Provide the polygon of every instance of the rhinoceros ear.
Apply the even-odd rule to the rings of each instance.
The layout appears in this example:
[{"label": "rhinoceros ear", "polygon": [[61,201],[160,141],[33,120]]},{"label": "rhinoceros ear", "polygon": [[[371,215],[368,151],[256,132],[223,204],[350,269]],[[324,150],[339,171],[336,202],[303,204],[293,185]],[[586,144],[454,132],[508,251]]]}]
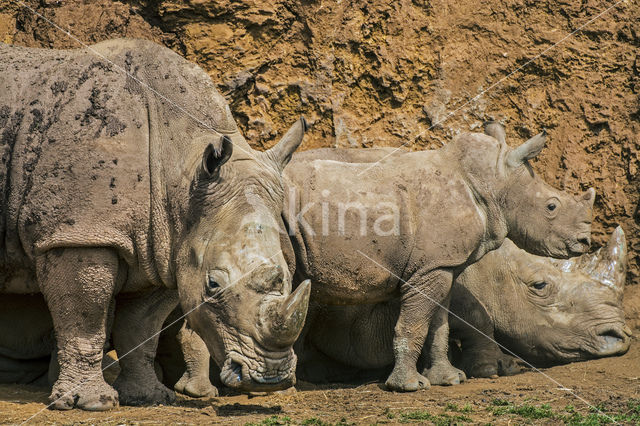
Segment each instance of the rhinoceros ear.
[{"label": "rhinoceros ear", "polygon": [[293,125],[276,145],[267,151],[267,152],[280,168],[284,168],[291,158],[294,152],[302,142],[304,134],[308,127],[304,117],[300,117],[300,119]]},{"label": "rhinoceros ear", "polygon": [[506,136],[504,128],[501,124],[495,121],[489,121],[484,123],[484,132],[485,134],[493,137],[499,141],[503,144],[506,143]]},{"label": "rhinoceros ear", "polygon": [[220,167],[231,157],[233,149],[233,144],[230,138],[226,135],[221,137],[220,148],[215,148],[214,145],[210,143],[205,149],[202,159],[202,171],[208,179],[214,179],[218,177],[220,171]]},{"label": "rhinoceros ear", "polygon": [[531,138],[521,145],[511,150],[507,156],[507,164],[511,167],[517,167],[524,163],[525,161],[535,157],[541,152],[545,145],[546,141],[546,130]]}]

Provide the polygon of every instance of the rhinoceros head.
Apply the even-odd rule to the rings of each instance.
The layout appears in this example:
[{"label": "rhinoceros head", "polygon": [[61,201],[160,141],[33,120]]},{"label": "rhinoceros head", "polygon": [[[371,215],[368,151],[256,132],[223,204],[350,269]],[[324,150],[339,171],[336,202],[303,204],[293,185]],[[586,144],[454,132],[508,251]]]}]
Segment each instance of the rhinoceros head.
[{"label": "rhinoceros head", "polygon": [[310,295],[310,285],[306,281],[292,293],[291,278],[280,243],[283,226],[281,216],[284,192],[281,174],[283,168],[302,139],[307,124],[302,119],[296,123],[276,146],[265,152],[252,151],[238,132],[234,137],[222,136],[219,148],[211,144],[205,150],[191,188],[189,222],[179,248],[176,271],[181,304],[191,326],[203,339],[217,364],[221,367],[221,378],[226,386],[246,391],[283,389],[294,384],[296,359],[292,346],[303,326]]},{"label": "rhinoceros head", "polygon": [[592,187],[578,197],[551,187],[535,174],[528,161],[538,155],[544,147],[546,139],[546,132],[540,133],[514,149],[506,147],[503,128],[496,123],[489,123],[484,132],[497,139],[503,148],[498,159],[499,184],[509,238],[522,248],[537,255],[564,258],[584,253],[590,248],[590,236],[592,209],[595,198],[595,192]]},{"label": "rhinoceros head", "polygon": [[[479,297],[495,321],[496,334],[510,348],[526,359],[540,365],[546,365],[623,354],[629,349],[631,331],[625,324],[622,299],[627,267],[625,236],[619,226],[610,237],[608,244],[594,253],[566,260],[560,260],[532,255],[518,248],[508,240],[497,250],[481,261],[494,266],[480,267],[485,272],[469,271],[465,286],[485,273],[487,279],[494,279],[497,285],[488,289],[483,284],[476,285],[483,292]],[[485,297],[488,290],[493,296]]]}]

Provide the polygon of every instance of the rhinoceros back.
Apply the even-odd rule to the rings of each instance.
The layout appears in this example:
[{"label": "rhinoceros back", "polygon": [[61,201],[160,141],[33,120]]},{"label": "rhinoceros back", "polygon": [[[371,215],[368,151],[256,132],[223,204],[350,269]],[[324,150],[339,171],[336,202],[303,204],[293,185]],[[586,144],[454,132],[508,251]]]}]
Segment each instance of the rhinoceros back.
[{"label": "rhinoceros back", "polygon": [[[117,248],[129,263],[145,264],[148,275],[157,275],[150,264],[154,255],[166,261],[167,253],[157,254],[149,232],[156,224],[161,233],[156,239],[169,239],[173,225],[165,222],[174,216],[169,212],[153,223],[153,204],[159,209],[171,209],[171,196],[186,197],[197,159],[206,146],[221,133],[235,133],[237,129],[226,104],[205,72],[168,49],[147,41],[122,39],[104,42],[82,50],[51,50],[22,48],[0,44],[0,197],[0,263],[31,265],[35,252],[56,247],[79,246],[109,246]],[[167,241],[159,241],[163,251],[169,250]],[[170,188],[156,195],[160,186]]]}]

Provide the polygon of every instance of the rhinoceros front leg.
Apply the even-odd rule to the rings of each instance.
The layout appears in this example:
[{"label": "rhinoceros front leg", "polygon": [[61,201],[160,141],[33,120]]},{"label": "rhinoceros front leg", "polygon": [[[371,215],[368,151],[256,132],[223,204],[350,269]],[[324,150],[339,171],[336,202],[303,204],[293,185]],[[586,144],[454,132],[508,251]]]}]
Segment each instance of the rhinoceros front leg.
[{"label": "rhinoceros front leg", "polygon": [[452,283],[452,271],[440,269],[416,274],[408,281],[401,286],[401,308],[394,332],[393,349],[395,362],[393,370],[386,382],[387,389],[395,391],[415,391],[419,389],[427,389],[430,385],[429,380],[418,372],[416,365],[428,333],[431,320],[434,314],[438,309],[438,303],[442,303],[449,294]]},{"label": "rhinoceros front leg", "polygon": [[429,354],[430,368],[426,369],[423,373],[429,380],[432,385],[452,385],[459,384],[467,379],[464,372],[454,367],[450,362],[448,357],[449,329],[449,322],[448,324],[450,294],[434,316],[431,324],[427,341],[426,348]]},{"label": "rhinoceros front leg", "polygon": [[162,288],[157,288],[140,294],[120,296],[116,302],[116,310],[112,334],[114,346],[119,359],[121,371],[113,386],[119,391],[120,403],[128,405],[146,405],[169,404],[175,401],[175,394],[160,382],[155,372],[154,362],[160,331],[165,320],[169,314],[178,304],[178,297],[177,290]]},{"label": "rhinoceros front leg", "polygon": [[174,389],[179,392],[194,397],[213,397],[218,396],[218,389],[211,384],[209,375],[210,355],[205,343],[188,325],[185,321],[177,336],[184,358],[186,369],[179,381],[174,385]]},{"label": "rhinoceros front leg", "polygon": [[106,410],[118,405],[118,396],[115,390],[104,381],[101,366],[106,335],[105,331],[110,301],[114,296],[118,266],[118,256],[113,250],[105,248],[68,248],[51,250],[36,257],[37,275],[40,287],[51,313],[58,350],[58,357],[60,372],[51,392],[52,409],[70,409],[75,406],[87,410]]}]

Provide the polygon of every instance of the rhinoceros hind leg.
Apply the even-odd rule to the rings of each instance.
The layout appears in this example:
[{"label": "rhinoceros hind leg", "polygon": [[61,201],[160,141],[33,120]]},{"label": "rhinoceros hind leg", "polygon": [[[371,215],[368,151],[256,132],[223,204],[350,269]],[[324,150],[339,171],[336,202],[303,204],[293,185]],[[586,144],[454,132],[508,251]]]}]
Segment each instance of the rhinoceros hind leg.
[{"label": "rhinoceros hind leg", "polygon": [[430,368],[422,372],[429,380],[432,385],[456,385],[466,380],[466,376],[464,372],[454,367],[450,362],[448,357],[449,327],[448,320],[450,295],[443,302],[433,318],[429,331],[429,335],[427,339],[426,348],[429,352]]},{"label": "rhinoceros hind leg", "polygon": [[446,300],[451,288],[453,275],[450,270],[440,269],[422,273],[417,273],[408,281],[401,285],[402,302],[398,319],[394,331],[393,347],[395,364],[392,372],[385,384],[390,391],[414,391],[430,387],[430,381],[425,377],[418,373],[416,365],[424,345],[432,318],[439,309],[438,305]]},{"label": "rhinoceros hind leg", "polygon": [[472,377],[483,378],[502,376],[509,376],[518,374],[523,371],[523,365],[517,358],[503,353],[496,344],[487,342],[470,348],[463,348],[463,355],[462,366],[467,373]]},{"label": "rhinoceros hind leg", "polygon": [[471,377],[480,378],[494,378],[498,377],[498,367],[496,363],[487,362],[468,366],[465,369]]},{"label": "rhinoceros hind leg", "polygon": [[483,378],[492,378],[500,376],[508,376],[518,374],[522,372],[522,365],[517,358],[503,353],[495,342],[491,341],[493,334],[488,332],[486,337],[478,333],[463,340],[461,366],[470,377]]},{"label": "rhinoceros hind leg", "polygon": [[121,371],[113,385],[119,392],[120,402],[124,405],[167,405],[175,402],[175,393],[169,389],[159,381],[155,371],[154,361],[160,332],[164,321],[172,310],[178,305],[178,299],[177,290],[162,288],[158,288],[144,293],[133,295],[121,295],[116,302],[116,311],[113,329],[113,340]]},{"label": "rhinoceros hind leg", "polygon": [[519,374],[523,372],[523,366],[518,358],[505,354],[501,354],[498,359],[498,374],[501,376],[509,376]]},{"label": "rhinoceros hind leg", "polygon": [[189,328],[186,321],[178,333],[178,337],[186,366],[186,370],[178,382],[174,385],[174,389],[178,392],[194,397],[214,397],[218,396],[218,389],[211,384],[209,376],[210,354],[203,340],[193,330]]},{"label": "rhinoceros hind leg", "polygon": [[37,257],[36,261],[39,284],[52,316],[57,343],[60,372],[50,395],[51,408],[65,410],[76,406],[85,410],[98,411],[110,409],[118,405],[118,393],[104,381],[101,369],[102,354],[105,341],[105,330],[109,304],[115,288],[118,266],[118,256],[113,250],[102,248],[69,248],[51,250]]}]

